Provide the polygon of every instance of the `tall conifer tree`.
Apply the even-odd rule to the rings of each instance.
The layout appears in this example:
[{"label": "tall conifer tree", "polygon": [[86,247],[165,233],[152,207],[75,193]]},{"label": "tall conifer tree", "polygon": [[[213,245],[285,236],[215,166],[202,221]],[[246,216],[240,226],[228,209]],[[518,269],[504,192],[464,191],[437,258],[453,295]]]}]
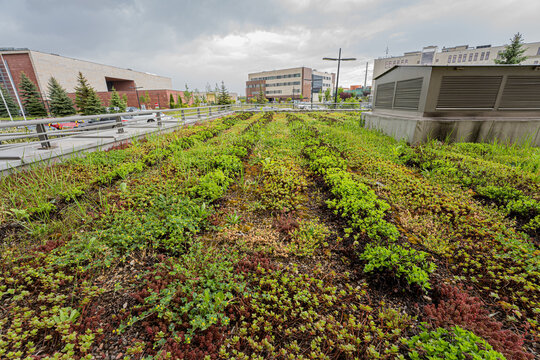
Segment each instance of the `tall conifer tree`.
[{"label": "tall conifer tree", "polygon": [[[0,90],[2,93],[6,103],[7,103],[7,110],[3,100],[0,96],[0,117],[9,117],[9,113],[13,116],[17,116],[18,114],[18,107],[13,99],[7,90],[0,84]],[[8,114],[8,110],[9,108],[9,112]]]},{"label": "tall conifer tree", "polygon": [[50,77],[48,85],[48,90],[50,101],[50,110],[53,116],[58,117],[67,116],[76,114],[76,110],[73,104],[72,100],[54,77]]},{"label": "tall conifer tree", "polygon": [[47,112],[43,103],[37,87],[26,75],[23,71],[21,74],[20,88],[21,90],[21,97],[24,109],[27,114],[33,116],[39,117],[43,117],[47,116]]}]

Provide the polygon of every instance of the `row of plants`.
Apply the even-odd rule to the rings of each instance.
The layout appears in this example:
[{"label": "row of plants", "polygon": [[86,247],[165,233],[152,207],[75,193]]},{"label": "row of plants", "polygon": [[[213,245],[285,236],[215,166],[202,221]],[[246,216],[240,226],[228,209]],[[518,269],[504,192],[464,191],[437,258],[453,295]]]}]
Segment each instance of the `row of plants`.
[{"label": "row of plants", "polygon": [[[506,328],[519,329],[519,338],[531,341],[538,335],[538,253],[526,235],[515,231],[509,223],[500,215],[476,200],[473,194],[432,177],[426,177],[404,165],[400,159],[404,145],[378,133],[363,129],[360,119],[353,119],[331,127],[321,123],[315,123],[325,140],[347,155],[347,164],[368,184],[395,209],[397,225],[404,238],[414,245],[420,245],[430,252],[439,256],[444,265],[455,276],[449,281],[457,281],[474,286],[474,291],[479,293],[496,314],[504,314],[498,318]],[[524,356],[510,356],[510,358],[531,358],[526,352]],[[434,290],[439,291],[439,285]],[[529,346],[532,342],[524,343]]]},{"label": "row of plants", "polygon": [[[90,190],[94,190],[100,186],[108,186],[117,180],[126,178],[130,174],[142,171],[169,156],[175,148],[187,149],[198,142],[205,141],[228,129],[236,123],[251,117],[252,113],[244,113],[223,118],[204,126],[198,126],[172,133],[150,138],[150,141],[134,141],[129,147],[117,150],[91,152],[83,157],[70,158],[65,164],[39,167],[23,176],[14,176],[2,180],[1,188],[7,190],[3,202],[3,207],[11,209],[5,213],[17,217],[31,217],[35,214],[39,217],[48,217],[59,203],[72,201]],[[20,180],[25,181],[28,192],[19,192]]]},{"label": "row of plants", "polygon": [[[0,282],[3,317],[2,328],[8,336],[1,341],[0,352],[1,357],[14,358],[40,353],[58,358],[91,357],[94,344],[115,329],[119,320],[101,318],[95,305],[106,292],[100,278],[112,270],[126,267],[126,263],[137,254],[149,252],[184,253],[190,246],[190,238],[204,227],[211,210],[202,198],[188,198],[179,192],[171,196],[154,193],[149,207],[124,209],[122,204],[115,203],[95,215],[90,226],[81,225],[67,240],[50,241],[44,246],[22,252],[9,249],[3,252],[4,266]],[[108,201],[114,201],[115,192],[126,194],[128,186],[137,198],[138,188],[128,181],[121,184],[111,192]],[[126,280],[122,279],[113,286],[119,292]],[[185,150],[178,146],[172,157],[180,156]],[[149,170],[137,176],[147,181],[146,174],[152,175]],[[21,337],[20,330],[27,329]],[[102,203],[96,205],[103,207]]]},{"label": "row of plants", "polygon": [[516,151],[511,147],[503,145],[496,146],[492,144],[456,145],[451,146],[432,141],[426,144],[413,147],[402,147],[402,158],[407,165],[419,168],[426,175],[436,177],[441,181],[451,182],[473,190],[480,197],[494,203],[499,206],[504,214],[511,217],[517,217],[523,225],[522,229],[526,231],[533,236],[537,236],[540,229],[540,174],[537,169],[540,164],[540,154],[536,154],[534,149],[529,150],[529,156],[524,156],[523,151]]}]

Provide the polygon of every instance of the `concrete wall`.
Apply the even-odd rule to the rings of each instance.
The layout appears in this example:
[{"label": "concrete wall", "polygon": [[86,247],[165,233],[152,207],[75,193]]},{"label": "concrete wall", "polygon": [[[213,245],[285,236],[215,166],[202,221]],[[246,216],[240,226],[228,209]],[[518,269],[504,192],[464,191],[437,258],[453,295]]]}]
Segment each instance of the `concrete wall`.
[{"label": "concrete wall", "polygon": [[37,76],[40,88],[44,91],[51,76],[55,77],[68,92],[74,92],[77,84],[77,77],[79,70],[88,80],[90,85],[97,91],[107,91],[106,77],[115,79],[130,80],[134,81],[137,86],[142,86],[142,90],[172,89],[172,82],[170,78],[145,73],[116,67],[44,53],[34,51],[30,51],[31,57]]},{"label": "concrete wall", "polygon": [[455,142],[484,142],[491,143],[495,141],[506,143],[520,143],[528,142],[534,146],[540,146],[540,117],[534,118],[503,118],[499,119],[487,118],[430,118],[415,116],[407,117],[403,116],[368,113],[363,113],[362,117],[365,122],[365,128],[379,130],[385,134],[393,137],[398,140],[404,140],[411,145],[416,145],[434,139],[443,141],[448,140]]}]

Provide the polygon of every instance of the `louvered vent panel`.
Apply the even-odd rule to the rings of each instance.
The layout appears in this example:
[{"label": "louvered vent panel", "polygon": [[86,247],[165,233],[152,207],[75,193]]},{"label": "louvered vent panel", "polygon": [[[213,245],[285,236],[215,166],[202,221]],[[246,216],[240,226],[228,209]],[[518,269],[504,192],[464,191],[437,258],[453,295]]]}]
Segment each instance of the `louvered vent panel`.
[{"label": "louvered vent panel", "polygon": [[437,103],[437,108],[449,109],[454,108],[464,108],[489,109],[494,107],[502,78],[502,76],[443,76]]},{"label": "louvered vent panel", "polygon": [[394,93],[395,81],[390,83],[386,83],[378,85],[376,95],[375,107],[383,108],[387,108],[391,109],[392,108]]},{"label": "louvered vent panel", "polygon": [[423,82],[423,78],[414,78],[416,79],[405,80],[397,82],[395,96],[394,104],[394,108],[406,109],[417,110],[419,105],[420,96]]},{"label": "louvered vent panel", "polygon": [[499,108],[528,109],[540,109],[540,76],[508,76],[503,92]]}]

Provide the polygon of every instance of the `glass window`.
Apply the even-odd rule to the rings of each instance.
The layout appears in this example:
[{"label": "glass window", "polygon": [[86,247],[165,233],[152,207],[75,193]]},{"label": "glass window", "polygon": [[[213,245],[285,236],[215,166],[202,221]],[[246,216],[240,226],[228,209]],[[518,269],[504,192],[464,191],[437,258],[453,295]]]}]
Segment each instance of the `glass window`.
[{"label": "glass window", "polygon": [[473,57],[473,53],[471,53],[470,52],[468,61],[471,62]]},{"label": "glass window", "polygon": [[406,65],[408,63],[408,59],[406,59],[405,61]]},{"label": "glass window", "polygon": [[537,55],[540,55],[540,48],[539,46],[537,53]]},{"label": "glass window", "polygon": [[484,60],[484,56],[485,54],[483,51],[480,56],[480,61],[483,61]]},{"label": "glass window", "polygon": [[490,51],[486,52],[485,59],[486,60],[490,59],[489,58],[490,52],[488,52]]},{"label": "glass window", "polygon": [[459,54],[457,62],[460,63],[462,59],[462,54]]},{"label": "glass window", "polygon": [[456,61],[457,55],[453,55],[452,63],[455,63]]},{"label": "glass window", "polygon": [[478,53],[475,53],[474,56],[474,61],[477,61],[478,57]]},{"label": "glass window", "polygon": [[450,56],[449,54],[447,62],[450,63],[452,58],[451,54]]}]

